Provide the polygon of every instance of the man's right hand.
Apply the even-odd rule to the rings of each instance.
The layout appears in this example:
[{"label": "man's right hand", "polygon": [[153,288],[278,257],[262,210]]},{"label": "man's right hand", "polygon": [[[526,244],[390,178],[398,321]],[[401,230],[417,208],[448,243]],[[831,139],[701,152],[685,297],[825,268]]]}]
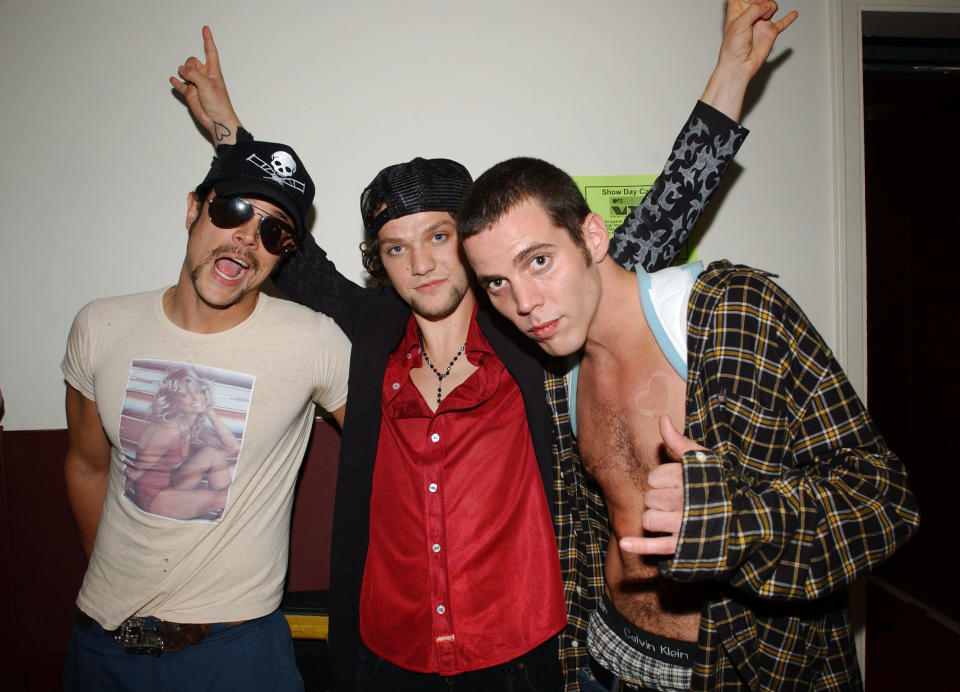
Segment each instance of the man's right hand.
[{"label": "man's right hand", "polygon": [[179,77],[171,77],[169,81],[175,90],[183,96],[193,116],[209,133],[214,145],[235,143],[237,130],[241,125],[230,100],[220,67],[218,52],[209,27],[204,26],[202,30],[205,58],[205,63],[191,56],[177,70]]}]

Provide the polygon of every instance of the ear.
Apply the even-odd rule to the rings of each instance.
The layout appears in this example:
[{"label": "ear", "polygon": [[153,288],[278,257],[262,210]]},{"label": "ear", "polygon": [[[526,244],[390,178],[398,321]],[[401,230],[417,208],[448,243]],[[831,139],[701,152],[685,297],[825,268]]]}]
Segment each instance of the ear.
[{"label": "ear", "polygon": [[592,212],[587,215],[581,227],[582,233],[589,255],[594,263],[598,263],[603,261],[607,254],[610,240],[606,224],[601,216]]},{"label": "ear", "polygon": [[194,191],[188,192],[187,201],[186,227],[189,232],[190,231],[200,212],[201,203]]}]

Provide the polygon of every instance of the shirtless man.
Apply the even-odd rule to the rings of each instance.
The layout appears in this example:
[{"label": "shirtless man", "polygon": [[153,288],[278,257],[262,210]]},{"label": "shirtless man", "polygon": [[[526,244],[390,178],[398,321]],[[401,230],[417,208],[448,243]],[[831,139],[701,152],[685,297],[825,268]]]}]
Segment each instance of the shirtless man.
[{"label": "shirtless man", "polygon": [[[762,272],[722,262],[632,274],[610,260],[603,219],[589,211],[572,180],[560,170],[537,159],[513,159],[497,165],[478,178],[462,205],[457,227],[468,259],[495,307],[554,357],[583,353],[570,378],[570,409],[584,465],[602,487],[616,541],[609,544],[606,562],[606,596],[589,624],[588,647],[595,661],[581,678],[581,688],[685,690],[814,688],[848,690],[862,687],[845,600],[845,586],[889,556],[909,537],[917,524],[916,501],[907,489],[904,467],[886,446],[836,361],[796,304]],[[772,23],[777,4],[729,1],[726,31],[749,34],[739,64],[744,80],[753,75],[795,13]]]}]

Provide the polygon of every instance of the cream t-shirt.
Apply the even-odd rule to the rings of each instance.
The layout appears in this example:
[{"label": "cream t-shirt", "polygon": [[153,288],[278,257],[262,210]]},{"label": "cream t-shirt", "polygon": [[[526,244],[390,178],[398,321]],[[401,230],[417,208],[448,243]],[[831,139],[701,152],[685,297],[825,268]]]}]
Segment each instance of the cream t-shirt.
[{"label": "cream t-shirt", "polygon": [[314,402],[328,410],[338,409],[346,401],[350,343],[332,319],[303,307],[261,294],[254,312],[244,322],[222,333],[200,334],[178,328],[163,314],[161,291],[97,300],[81,309],[74,321],[61,367],[68,383],[95,402],[112,449],[108,487],[94,548],[76,604],[110,630],[132,615],[148,615],[185,624],[246,620],[268,614],[279,606],[287,564],[290,515],[296,478],[314,422]]}]

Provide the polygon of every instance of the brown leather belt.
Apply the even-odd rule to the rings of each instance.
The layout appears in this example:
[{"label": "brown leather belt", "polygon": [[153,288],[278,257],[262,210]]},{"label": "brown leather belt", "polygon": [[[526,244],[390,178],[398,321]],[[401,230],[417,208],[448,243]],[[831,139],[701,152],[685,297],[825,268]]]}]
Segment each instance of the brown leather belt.
[{"label": "brown leather belt", "polygon": [[[181,651],[205,639],[213,634],[247,622],[241,621],[222,623],[184,624],[161,620],[153,617],[131,617],[126,620],[116,629],[108,631],[101,628],[104,634],[118,643],[129,653],[158,655]],[[76,621],[80,626],[90,629],[95,625],[100,628],[99,623],[78,608],[76,614]]]}]

